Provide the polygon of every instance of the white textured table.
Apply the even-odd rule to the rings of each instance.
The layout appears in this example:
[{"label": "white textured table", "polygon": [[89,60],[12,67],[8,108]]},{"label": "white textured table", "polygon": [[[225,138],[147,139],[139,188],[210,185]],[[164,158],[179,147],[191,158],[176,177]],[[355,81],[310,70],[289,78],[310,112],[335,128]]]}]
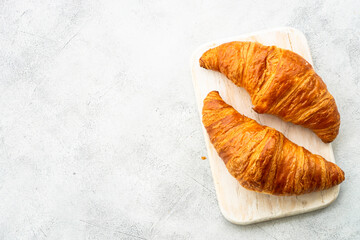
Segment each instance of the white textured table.
[{"label": "white textured table", "polygon": [[[360,1],[302,1],[295,4],[288,1],[153,1],[75,1],[18,1],[0,0],[0,229],[0,239],[278,239],[358,239],[360,235],[360,166],[359,162],[360,100]],[[327,208],[307,214],[246,226],[236,226],[225,220],[219,211],[208,161],[200,160],[206,153],[192,85],[189,64],[190,55],[201,44],[213,40],[279,26],[291,26],[305,32],[310,46],[315,68],[335,98],[341,114],[342,123],[339,135],[333,144],[337,164],[346,172],[346,180],[342,185],[338,199]]]}]

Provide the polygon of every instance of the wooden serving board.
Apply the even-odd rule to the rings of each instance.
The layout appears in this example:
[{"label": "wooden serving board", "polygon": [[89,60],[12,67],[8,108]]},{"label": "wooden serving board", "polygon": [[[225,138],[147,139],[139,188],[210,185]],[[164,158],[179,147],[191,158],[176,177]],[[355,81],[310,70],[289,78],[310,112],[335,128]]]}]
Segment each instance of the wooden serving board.
[{"label": "wooden serving board", "polygon": [[[204,99],[210,91],[217,90],[225,101],[242,114],[254,119],[260,123],[274,128],[281,132],[288,138],[299,145],[304,147],[314,153],[322,156],[329,161],[335,162],[331,144],[325,144],[311,131],[300,126],[285,122],[277,117],[266,114],[258,114],[252,110],[253,106],[249,95],[244,89],[236,86],[223,75],[217,72],[204,69],[199,66],[199,59],[204,52],[209,49],[226,42],[235,41],[256,41],[265,45],[275,45],[281,48],[292,50],[305,58],[308,62],[312,64],[312,60],[307,41],[303,33],[293,28],[280,28],[243,35],[223,40],[214,41],[206,44],[198,48],[193,55],[191,61],[192,76],[200,117]],[[311,193],[299,196],[274,196],[255,192],[244,189],[228,172],[225,165],[210,142],[208,135],[204,127],[203,128],[207,149],[220,210],[226,219],[235,224],[239,224],[244,225],[283,217],[307,212],[326,207],[338,197],[340,187],[337,186],[325,191]]]}]

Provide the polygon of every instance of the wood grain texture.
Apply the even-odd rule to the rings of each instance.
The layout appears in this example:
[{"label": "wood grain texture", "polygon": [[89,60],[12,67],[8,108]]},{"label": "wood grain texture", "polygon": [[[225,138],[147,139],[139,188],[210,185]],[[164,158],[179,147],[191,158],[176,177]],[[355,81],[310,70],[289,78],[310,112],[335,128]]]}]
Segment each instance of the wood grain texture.
[{"label": "wood grain texture", "polygon": [[[225,102],[233,106],[236,110],[249,117],[254,119],[261,124],[272,127],[283,133],[286,137],[295,143],[311,151],[312,153],[320,155],[329,161],[335,162],[331,144],[324,143],[312,132],[308,129],[283,121],[277,117],[266,114],[258,114],[252,110],[253,106],[249,95],[245,89],[238,87],[220,73],[203,69],[199,65],[199,59],[204,52],[223,43],[233,41],[256,41],[265,45],[273,45],[296,52],[312,64],[312,60],[305,36],[300,32],[292,28],[283,28],[264,31],[212,42],[199,47],[192,56],[191,63],[193,82],[200,115],[203,105],[203,100],[209,92],[214,90],[219,91]],[[208,151],[208,157],[210,164],[220,209],[225,218],[233,223],[243,225],[312,211],[327,206],[336,199],[339,193],[339,186],[320,192],[316,192],[299,196],[274,196],[250,191],[243,188],[228,172],[223,162],[210,142],[207,133],[203,127],[206,144]]]}]

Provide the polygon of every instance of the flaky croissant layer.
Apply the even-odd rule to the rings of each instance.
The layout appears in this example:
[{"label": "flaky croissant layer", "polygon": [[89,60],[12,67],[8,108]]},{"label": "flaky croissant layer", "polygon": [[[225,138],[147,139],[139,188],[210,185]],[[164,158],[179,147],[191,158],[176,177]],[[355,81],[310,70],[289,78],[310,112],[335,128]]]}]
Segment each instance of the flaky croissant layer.
[{"label": "flaky croissant layer", "polygon": [[272,114],[278,116],[284,120],[310,129],[322,139],[326,143],[334,140],[338,134],[340,125],[340,116],[335,101],[322,80],[315,72],[311,65],[303,58],[294,52],[272,46],[267,46],[254,42],[229,42],[209,50],[203,54],[199,61],[201,67],[221,72],[228,78],[238,86],[243,87],[250,93],[255,112]]},{"label": "flaky croissant layer", "polygon": [[272,128],[260,125],[254,120],[244,116],[239,113],[232,107],[223,101],[218,92],[212,90],[204,100],[204,104],[202,114],[202,120],[212,143],[219,155],[223,160],[230,174],[238,180],[243,187],[254,191],[277,195],[298,195],[328,189],[344,181],[344,173],[336,164],[327,161],[321,156],[314,154],[290,141],[283,134]]}]

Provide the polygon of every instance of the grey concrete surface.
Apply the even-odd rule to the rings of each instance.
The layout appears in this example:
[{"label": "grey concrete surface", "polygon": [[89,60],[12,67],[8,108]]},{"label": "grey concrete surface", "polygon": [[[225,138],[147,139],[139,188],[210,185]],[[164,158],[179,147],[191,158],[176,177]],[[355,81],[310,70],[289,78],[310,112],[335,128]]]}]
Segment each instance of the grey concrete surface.
[{"label": "grey concrete surface", "polygon": [[[24,1],[0,0],[0,239],[278,239],[360,239],[360,192],[359,183],[360,75],[360,1],[189,1],[117,1],[66,1]],[[212,40],[279,26],[291,26],[304,32],[308,39],[317,72],[324,80],[337,101],[342,121],[340,133],[333,145],[338,165],[346,172],[346,180],[342,185],[338,199],[328,208],[311,213],[248,226],[236,226],[226,221],[219,211],[208,161],[201,160],[201,156],[207,156],[195,100],[189,65],[190,55],[199,45]]]}]

